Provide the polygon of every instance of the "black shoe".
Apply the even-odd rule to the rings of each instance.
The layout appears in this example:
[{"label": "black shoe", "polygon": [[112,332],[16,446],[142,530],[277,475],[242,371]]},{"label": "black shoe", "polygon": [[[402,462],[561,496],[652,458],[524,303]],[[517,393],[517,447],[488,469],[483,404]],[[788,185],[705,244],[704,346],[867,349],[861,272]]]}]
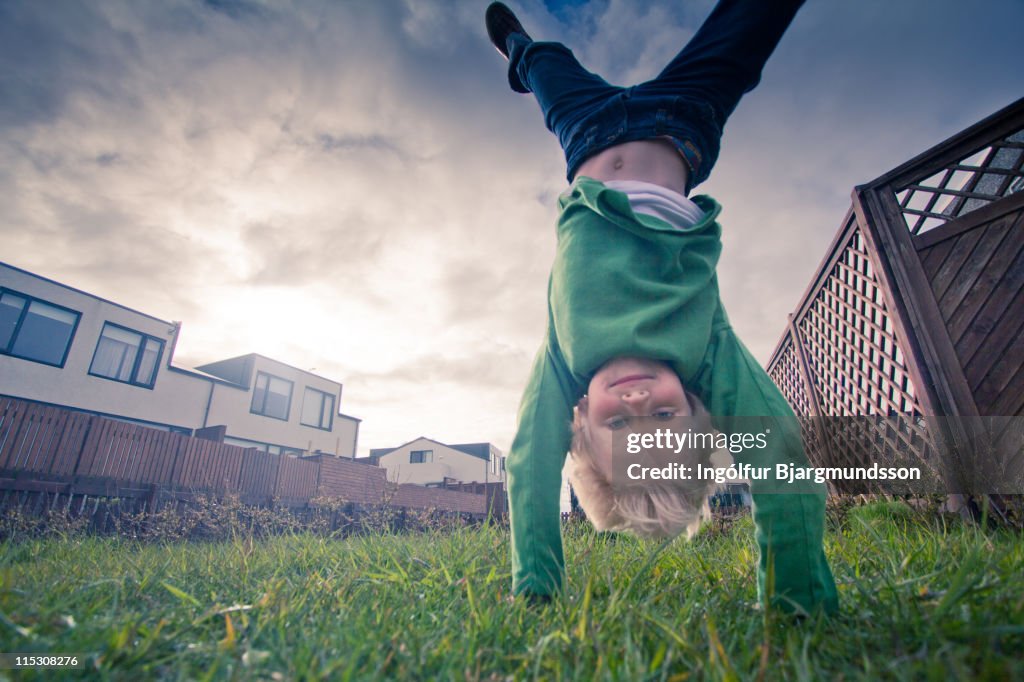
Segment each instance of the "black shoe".
[{"label": "black shoe", "polygon": [[485,15],[485,22],[489,38],[500,54],[507,59],[509,58],[507,40],[510,34],[515,33],[523,34],[527,39],[532,40],[515,15],[507,6],[500,2],[493,2],[487,9]]}]

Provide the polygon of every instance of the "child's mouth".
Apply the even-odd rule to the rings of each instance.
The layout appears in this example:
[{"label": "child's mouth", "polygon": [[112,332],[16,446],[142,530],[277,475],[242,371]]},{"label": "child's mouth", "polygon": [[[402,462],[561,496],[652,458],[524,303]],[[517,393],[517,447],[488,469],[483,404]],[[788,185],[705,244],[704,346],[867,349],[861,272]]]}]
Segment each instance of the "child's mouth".
[{"label": "child's mouth", "polygon": [[609,388],[615,387],[627,383],[636,381],[649,380],[653,379],[655,377],[648,375],[641,375],[635,374],[633,375],[628,375],[618,379],[609,385]]}]

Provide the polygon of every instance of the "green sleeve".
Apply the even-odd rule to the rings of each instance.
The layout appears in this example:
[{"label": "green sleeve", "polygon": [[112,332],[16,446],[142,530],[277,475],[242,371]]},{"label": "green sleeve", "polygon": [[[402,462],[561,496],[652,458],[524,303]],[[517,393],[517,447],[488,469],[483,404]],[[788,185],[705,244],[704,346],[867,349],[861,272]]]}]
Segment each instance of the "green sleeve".
[{"label": "green sleeve", "polygon": [[517,430],[506,463],[512,543],[513,588],[515,593],[548,596],[560,589],[564,571],[560,518],[561,473],[571,438],[572,408],[577,398],[574,394],[573,384],[556,345],[549,342],[544,344],[535,358],[532,372],[521,402]]},{"label": "green sleeve", "polygon": [[[777,481],[771,480],[750,480],[759,556],[757,576],[758,592],[761,603],[771,602],[786,611],[825,609],[826,613],[838,611],[837,589],[823,550],[825,518],[825,485],[812,482],[791,484]],[[798,423],[780,391],[731,330],[727,329],[716,334],[709,349],[709,361],[698,390],[712,415],[716,427],[724,433],[753,432],[757,424],[772,430],[765,449],[749,449],[735,456],[737,463],[769,468],[773,473],[778,463],[790,463],[800,467],[808,466]]]}]

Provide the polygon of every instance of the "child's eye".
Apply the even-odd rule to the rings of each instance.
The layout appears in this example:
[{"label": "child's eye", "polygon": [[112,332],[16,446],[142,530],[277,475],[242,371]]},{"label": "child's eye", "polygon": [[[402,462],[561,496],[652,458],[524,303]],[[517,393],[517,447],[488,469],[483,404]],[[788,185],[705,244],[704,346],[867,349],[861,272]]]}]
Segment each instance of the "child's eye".
[{"label": "child's eye", "polygon": [[616,417],[607,421],[605,424],[608,428],[614,431],[623,429],[628,426],[628,421],[623,417]]},{"label": "child's eye", "polygon": [[672,409],[662,409],[654,412],[651,416],[657,420],[662,421],[666,421],[671,419],[676,416],[676,411]]}]

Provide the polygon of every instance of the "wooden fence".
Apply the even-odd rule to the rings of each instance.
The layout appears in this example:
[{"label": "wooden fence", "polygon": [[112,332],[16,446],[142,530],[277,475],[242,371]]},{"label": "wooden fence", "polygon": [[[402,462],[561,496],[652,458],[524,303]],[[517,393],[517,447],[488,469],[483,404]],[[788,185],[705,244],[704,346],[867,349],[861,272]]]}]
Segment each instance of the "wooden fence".
[{"label": "wooden fence", "polygon": [[[1024,416],[1024,142],[1024,98],[872,182],[854,189],[851,208],[769,362],[768,370],[799,416],[827,418],[805,420],[805,438],[810,459],[819,466],[839,466],[856,459],[856,443],[843,433],[842,418],[870,416],[899,417],[899,428],[888,430],[888,449],[911,453],[926,466],[943,466],[941,474],[952,486],[948,448],[970,442],[970,419]],[[1004,419],[1002,438],[1013,452],[1020,450],[1018,420]]]},{"label": "wooden fence", "polygon": [[283,456],[159,430],[25,400],[0,397],[0,495],[24,503],[28,497],[64,496],[70,506],[71,498],[123,498],[135,501],[134,508],[154,510],[167,501],[187,501],[203,496],[238,495],[243,504],[303,508],[318,498],[330,498],[354,505],[386,504],[408,509],[436,509],[467,514],[477,518],[505,514],[504,491],[501,484],[460,485],[455,489],[389,483],[382,467],[325,455],[302,457]]}]

